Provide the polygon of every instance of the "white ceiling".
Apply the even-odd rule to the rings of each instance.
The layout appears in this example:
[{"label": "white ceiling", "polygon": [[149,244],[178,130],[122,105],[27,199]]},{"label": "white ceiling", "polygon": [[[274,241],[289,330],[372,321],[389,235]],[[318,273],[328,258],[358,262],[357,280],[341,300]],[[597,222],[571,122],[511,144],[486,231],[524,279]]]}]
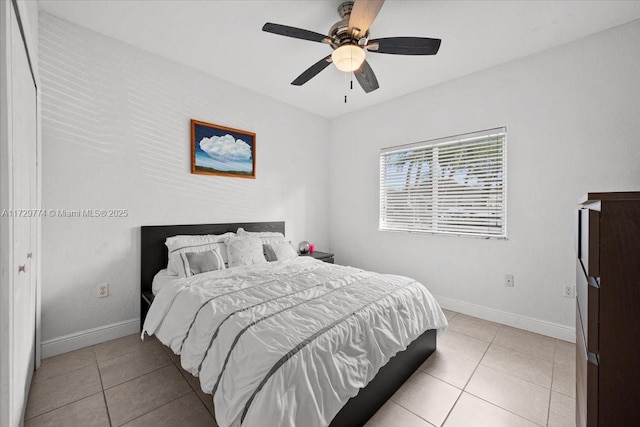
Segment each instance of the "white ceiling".
[{"label": "white ceiling", "polygon": [[415,57],[369,53],[367,57],[379,80],[381,89],[366,95],[354,80],[354,90],[348,92],[348,103],[344,105],[345,74],[331,66],[302,87],[291,86],[290,82],[311,65],[332,51],[324,44],[288,38],[262,32],[261,27],[266,22],[285,24],[326,34],[331,25],[339,19],[337,10],[340,0],[304,1],[134,0],[39,0],[40,7],[46,12],[236,84],[328,118],[359,109],[464,75],[554,47],[585,36],[640,18],[640,1],[419,1],[387,0],[370,30],[372,38],[395,36],[416,36],[440,38],[444,41],[437,56]]}]

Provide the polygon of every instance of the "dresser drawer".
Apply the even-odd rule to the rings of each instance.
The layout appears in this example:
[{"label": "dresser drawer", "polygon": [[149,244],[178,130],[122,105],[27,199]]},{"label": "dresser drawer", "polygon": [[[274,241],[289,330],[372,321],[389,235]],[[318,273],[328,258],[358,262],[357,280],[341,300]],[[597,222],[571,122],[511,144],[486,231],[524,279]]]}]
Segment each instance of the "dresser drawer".
[{"label": "dresser drawer", "polygon": [[599,314],[599,307],[600,291],[597,281],[591,277],[586,277],[581,261],[578,259],[576,265],[576,284],[577,304],[581,319],[584,331],[584,338],[587,351],[594,353],[599,353],[599,325],[600,321]]},{"label": "dresser drawer", "polygon": [[599,234],[600,212],[593,210],[584,208],[580,210],[579,221],[579,252],[578,257],[582,262],[587,276],[596,277],[600,277],[600,258],[599,249],[600,243]]},{"label": "dresser drawer", "polygon": [[578,307],[576,309],[576,419],[578,427],[585,427],[587,424],[587,417],[586,413],[587,407],[587,400],[586,396],[587,390],[587,359],[580,311]]},{"label": "dresser drawer", "polygon": [[584,338],[583,331],[585,327],[582,321],[579,309],[576,312],[576,418],[578,426],[586,426],[591,427],[598,426],[599,370],[598,360],[596,355],[587,351]]}]

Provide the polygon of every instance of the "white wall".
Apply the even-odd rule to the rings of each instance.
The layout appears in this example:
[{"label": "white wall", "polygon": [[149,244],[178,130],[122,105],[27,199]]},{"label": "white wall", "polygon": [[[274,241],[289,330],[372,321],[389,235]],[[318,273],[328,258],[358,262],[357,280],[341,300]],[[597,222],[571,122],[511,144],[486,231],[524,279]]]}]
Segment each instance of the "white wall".
[{"label": "white wall", "polygon": [[[43,340],[52,344],[94,328],[123,323],[130,329],[137,327],[139,282],[139,226],[149,224],[286,220],[288,236],[295,242],[305,239],[336,253],[336,261],[379,271],[410,275],[424,282],[446,307],[569,339],[573,328],[574,302],[561,296],[562,285],[574,283],[573,214],[579,196],[588,191],[635,190],[640,186],[640,98],[639,21],[527,58],[480,72],[336,119],[331,122],[45,14],[40,21],[40,69],[43,86],[43,207],[53,209],[110,208],[128,209],[129,217],[116,219],[45,218],[43,222]],[[505,241],[378,232],[378,158],[379,148],[506,125],[508,129],[508,204],[509,240]],[[189,174],[189,121],[190,117],[257,132],[257,180],[197,176]],[[109,281],[110,297],[96,299],[96,284]],[[515,289],[504,288],[504,273],[515,274]]]},{"label": "white wall", "polygon": [[[43,84],[43,207],[51,209],[111,208],[129,210],[128,218],[44,218],[43,223],[42,305],[43,319],[43,340],[54,347],[47,354],[67,349],[80,341],[60,347],[53,346],[60,337],[124,321],[131,331],[139,315],[139,229],[140,225],[285,220],[288,237],[296,243],[302,239],[316,242],[318,248],[328,248],[328,153],[329,125],[327,120],[153,55],[43,13],[40,22],[40,65]],[[255,132],[257,136],[256,180],[190,174],[190,137],[189,122],[191,118]],[[110,297],[96,299],[96,284],[109,282]],[[216,55],[214,49],[201,55]]]},{"label": "white wall", "polygon": [[[330,176],[330,228],[331,246],[338,262],[380,271],[412,276],[426,284],[445,306],[479,316],[570,339],[574,328],[575,302],[561,296],[562,285],[574,283],[573,215],[578,198],[588,191],[640,190],[640,20],[527,58],[467,76],[331,121]],[[508,126],[508,240],[504,241],[378,231],[379,148],[491,128]],[[515,274],[515,288],[506,288],[503,282],[505,273]]]}]

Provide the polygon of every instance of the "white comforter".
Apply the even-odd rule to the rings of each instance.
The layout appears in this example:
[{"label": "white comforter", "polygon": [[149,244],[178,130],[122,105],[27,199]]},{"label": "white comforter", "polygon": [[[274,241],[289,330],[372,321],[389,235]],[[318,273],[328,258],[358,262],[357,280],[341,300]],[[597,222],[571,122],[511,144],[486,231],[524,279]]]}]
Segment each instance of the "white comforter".
[{"label": "white comforter", "polygon": [[220,426],[298,426],[311,427],[328,425],[344,404],[369,382],[386,362],[428,329],[442,329],[448,323],[436,301],[423,285],[406,277],[376,274],[358,269],[324,263],[307,256],[291,260],[250,267],[237,267],[180,279],[162,288],[155,298],[144,324],[144,331],[155,336],[180,356],[184,369],[199,377],[203,391],[213,394],[217,421]]}]

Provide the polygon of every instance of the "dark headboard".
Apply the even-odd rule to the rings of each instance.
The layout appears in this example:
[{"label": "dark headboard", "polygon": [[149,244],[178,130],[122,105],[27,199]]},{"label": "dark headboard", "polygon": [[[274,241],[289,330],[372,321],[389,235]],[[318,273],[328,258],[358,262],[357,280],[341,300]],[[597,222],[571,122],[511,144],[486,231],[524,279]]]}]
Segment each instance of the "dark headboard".
[{"label": "dark headboard", "polygon": [[257,232],[258,231],[268,231],[285,233],[285,222],[260,222],[256,223],[201,224],[183,225],[148,226],[141,226],[141,292],[151,292],[153,279],[157,272],[167,267],[168,252],[165,243],[166,238],[177,235],[193,235],[222,234],[228,232],[236,232],[238,228],[242,228],[247,231]]}]

